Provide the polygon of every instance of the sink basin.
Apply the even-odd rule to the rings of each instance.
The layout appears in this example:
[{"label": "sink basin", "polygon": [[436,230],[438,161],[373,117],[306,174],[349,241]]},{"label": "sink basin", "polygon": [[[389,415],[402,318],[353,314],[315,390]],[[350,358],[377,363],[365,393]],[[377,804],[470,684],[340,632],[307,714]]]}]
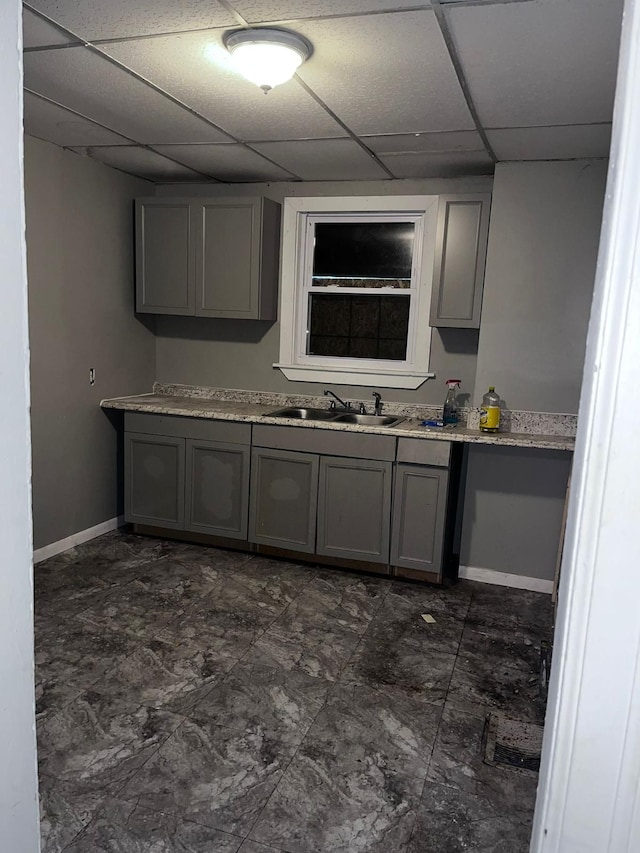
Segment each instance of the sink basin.
[{"label": "sink basin", "polygon": [[350,413],[344,414],[339,414],[335,421],[337,423],[346,423],[370,426],[384,426],[388,427],[397,425],[405,419],[401,417],[378,415],[373,415]]},{"label": "sink basin", "polygon": [[340,414],[333,410],[312,408],[294,407],[279,410],[269,413],[269,416],[287,418],[309,420],[335,420]]}]

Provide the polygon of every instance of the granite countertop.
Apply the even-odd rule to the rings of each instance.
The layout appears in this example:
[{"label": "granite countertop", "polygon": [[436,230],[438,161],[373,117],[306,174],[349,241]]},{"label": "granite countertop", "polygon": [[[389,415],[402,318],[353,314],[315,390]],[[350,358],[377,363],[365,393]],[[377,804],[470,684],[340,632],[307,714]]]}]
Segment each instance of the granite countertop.
[{"label": "granite countertop", "polygon": [[[385,413],[395,414],[406,419],[394,427],[381,427],[347,424],[328,421],[308,421],[278,417],[270,417],[269,413],[291,405],[312,405],[327,408],[326,401],[310,403],[285,402],[267,399],[272,395],[251,394],[247,392],[232,392],[228,395],[237,397],[242,393],[246,394],[248,401],[192,394],[181,396],[176,393],[159,393],[156,388],[153,393],[102,400],[101,408],[128,411],[275,425],[317,429],[381,434],[430,440],[444,440],[487,445],[567,451],[573,451],[575,440],[571,435],[547,434],[528,432],[502,432],[495,434],[483,433],[478,430],[460,426],[450,429],[424,427],[421,423],[425,416],[413,417],[401,412],[391,412],[392,405],[385,407]],[[261,401],[251,401],[252,396]]]}]

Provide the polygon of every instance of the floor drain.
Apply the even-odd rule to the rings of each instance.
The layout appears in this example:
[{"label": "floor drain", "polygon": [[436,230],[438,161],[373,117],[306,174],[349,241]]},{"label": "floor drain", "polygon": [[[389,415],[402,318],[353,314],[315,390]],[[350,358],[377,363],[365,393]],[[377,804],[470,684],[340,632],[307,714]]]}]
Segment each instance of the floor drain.
[{"label": "floor drain", "polygon": [[484,762],[492,766],[506,765],[534,774],[539,771],[542,742],[543,727],[535,724],[525,723],[504,718],[496,714],[490,714],[486,721],[484,737]]}]

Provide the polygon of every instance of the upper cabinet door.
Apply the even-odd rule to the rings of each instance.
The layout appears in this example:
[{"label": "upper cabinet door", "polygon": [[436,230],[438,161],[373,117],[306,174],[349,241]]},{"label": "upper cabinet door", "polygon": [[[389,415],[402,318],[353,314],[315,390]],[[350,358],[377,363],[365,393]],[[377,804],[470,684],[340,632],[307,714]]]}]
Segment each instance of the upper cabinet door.
[{"label": "upper cabinet door", "polygon": [[181,315],[193,315],[195,311],[195,253],[194,232],[190,201],[182,199],[154,199],[136,200],[136,311],[146,313]]},{"label": "upper cabinet door", "polygon": [[440,196],[439,202],[430,325],[437,327],[479,328],[480,322],[491,196],[487,193],[446,195]]},{"label": "upper cabinet door", "polygon": [[196,315],[209,317],[247,319],[275,319],[275,310],[277,287],[277,262],[279,247],[279,205],[261,197],[240,199],[209,199],[192,202],[192,215],[196,224],[196,282]]}]

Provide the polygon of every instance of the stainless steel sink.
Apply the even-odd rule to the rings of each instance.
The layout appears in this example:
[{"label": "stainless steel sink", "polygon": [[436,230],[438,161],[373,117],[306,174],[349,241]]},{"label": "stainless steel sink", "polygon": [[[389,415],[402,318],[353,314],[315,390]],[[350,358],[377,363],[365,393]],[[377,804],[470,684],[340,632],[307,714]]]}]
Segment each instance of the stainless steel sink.
[{"label": "stainless steel sink", "polygon": [[370,426],[384,426],[389,427],[397,425],[405,419],[401,417],[378,415],[373,415],[350,413],[344,413],[335,418],[335,423],[346,423]]},{"label": "stainless steel sink", "polygon": [[298,407],[291,407],[269,413],[269,416],[287,418],[309,420],[333,420],[337,419],[340,413],[334,410]]}]

